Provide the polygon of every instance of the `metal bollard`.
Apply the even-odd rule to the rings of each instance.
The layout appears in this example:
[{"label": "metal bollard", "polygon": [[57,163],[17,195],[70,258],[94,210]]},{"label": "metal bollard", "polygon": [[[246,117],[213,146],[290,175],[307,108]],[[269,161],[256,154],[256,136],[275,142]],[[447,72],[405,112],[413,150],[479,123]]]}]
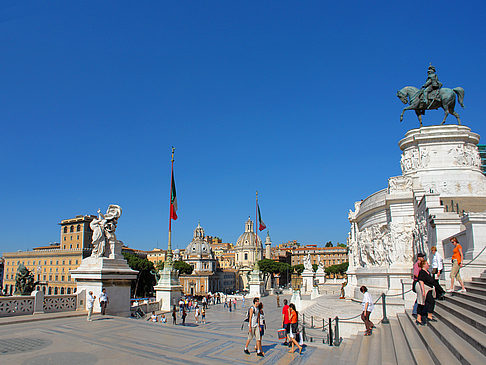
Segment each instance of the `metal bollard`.
[{"label": "metal bollard", "polygon": [[386,296],[383,292],[382,295],[382,303],[383,313],[382,324],[389,324],[389,321],[386,314]]},{"label": "metal bollard", "polygon": [[401,280],[402,292],[402,299],[404,300],[405,299],[404,296],[404,285],[403,280]]},{"label": "metal bollard", "polygon": [[311,328],[314,328],[314,318],[315,317],[311,316]]},{"label": "metal bollard", "polygon": [[305,324],[305,314],[302,314],[303,322],[302,320],[304,326]]},{"label": "metal bollard", "polygon": [[330,317],[329,320],[329,346],[333,346],[333,340],[332,325],[332,321]]},{"label": "metal bollard", "polygon": [[339,319],[336,315],[335,320],[335,333],[334,346],[339,346],[341,342],[341,339],[339,333]]},{"label": "metal bollard", "polygon": [[324,333],[325,329],[325,320],[323,317],[322,322],[322,330]]}]

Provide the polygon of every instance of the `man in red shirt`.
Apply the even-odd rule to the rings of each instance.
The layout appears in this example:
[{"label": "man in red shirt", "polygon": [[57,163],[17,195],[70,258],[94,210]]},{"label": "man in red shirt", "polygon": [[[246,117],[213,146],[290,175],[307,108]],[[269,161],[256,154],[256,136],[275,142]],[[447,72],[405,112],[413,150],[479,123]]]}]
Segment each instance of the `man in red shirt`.
[{"label": "man in red shirt", "polygon": [[284,344],[285,345],[290,345],[290,341],[289,337],[290,329],[289,309],[289,308],[287,299],[284,299],[284,305],[282,311],[282,315],[283,327],[286,331],[287,336],[285,341]]}]

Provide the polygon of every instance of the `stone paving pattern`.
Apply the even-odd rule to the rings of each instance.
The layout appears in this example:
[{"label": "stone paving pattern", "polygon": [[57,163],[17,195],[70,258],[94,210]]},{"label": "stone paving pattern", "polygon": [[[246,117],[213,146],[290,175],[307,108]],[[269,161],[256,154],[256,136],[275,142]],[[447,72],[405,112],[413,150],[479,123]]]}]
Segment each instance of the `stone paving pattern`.
[{"label": "stone paving pattern", "polygon": [[[249,302],[246,300],[246,308],[242,308],[240,300],[237,310],[230,313],[221,305],[211,306],[207,312],[207,324],[196,324],[193,313],[188,313],[185,326],[171,324],[172,318],[167,315],[169,323],[164,324],[126,318],[96,315],[92,322],[87,322],[85,317],[75,317],[26,322],[0,326],[0,342],[13,339],[17,345],[16,353],[0,353],[0,364],[117,364],[227,364],[321,364],[326,363],[325,359],[332,356],[338,349],[322,345],[309,344],[301,354],[290,354],[277,338],[277,331],[281,326],[281,308],[276,307],[275,297],[267,297],[263,299],[267,328],[263,343],[265,354],[264,358],[257,357],[254,348],[254,341],[250,345],[251,355],[244,354],[243,350],[247,335],[247,330],[241,328]],[[33,339],[40,339],[46,342],[42,348],[31,348]]]}]

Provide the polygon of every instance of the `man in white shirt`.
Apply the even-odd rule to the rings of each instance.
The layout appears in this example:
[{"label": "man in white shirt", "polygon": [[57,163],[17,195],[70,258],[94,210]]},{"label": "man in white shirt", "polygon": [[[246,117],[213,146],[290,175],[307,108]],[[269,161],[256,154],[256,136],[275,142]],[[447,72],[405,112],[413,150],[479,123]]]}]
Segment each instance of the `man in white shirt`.
[{"label": "man in white shirt", "polygon": [[105,315],[106,307],[109,301],[106,293],[106,289],[104,288],[103,288],[99,298],[101,310],[101,314],[104,315]]},{"label": "man in white shirt", "polygon": [[440,254],[437,250],[436,246],[432,246],[431,249],[432,258],[431,261],[431,266],[432,272],[431,272],[436,280],[439,280],[440,275],[443,270],[443,259]]},{"label": "man in white shirt", "polygon": [[87,321],[92,321],[91,317],[93,312],[93,308],[96,297],[97,296],[93,296],[93,292],[91,291],[89,291],[87,298],[87,306],[88,312]]}]

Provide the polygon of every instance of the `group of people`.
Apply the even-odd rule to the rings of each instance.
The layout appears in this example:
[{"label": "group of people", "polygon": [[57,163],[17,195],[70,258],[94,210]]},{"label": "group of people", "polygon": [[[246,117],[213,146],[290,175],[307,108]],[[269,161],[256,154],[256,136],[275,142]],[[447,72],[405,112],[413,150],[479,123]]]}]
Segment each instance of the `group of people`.
[{"label": "group of people", "polygon": [[[444,298],[445,292],[439,282],[440,277],[443,271],[443,259],[434,245],[431,249],[431,264],[427,260],[425,254],[421,253],[417,254],[417,259],[413,267],[413,291],[418,295],[411,314],[416,318],[416,325],[427,325],[427,321],[436,321],[433,315],[435,307],[435,300]],[[451,285],[448,292],[453,292],[455,279],[461,284],[461,292],[466,292],[463,282],[460,275],[460,269],[463,265],[464,257],[462,247],[455,236],[449,240],[453,246],[452,263],[452,268],[450,273]]]},{"label": "group of people", "polygon": [[160,316],[158,315],[157,315],[155,311],[153,311],[151,316],[147,318],[147,321],[155,322],[153,323],[159,322],[163,324],[167,323],[167,320],[165,315],[163,312]]},{"label": "group of people", "polygon": [[[203,305],[200,307],[197,301],[194,301],[194,308],[193,306],[194,311],[194,315],[196,324],[201,323],[205,324],[206,322],[206,311],[207,305]],[[186,306],[182,305],[179,310],[182,322],[181,324],[184,325],[186,320],[187,314]],[[175,326],[177,323],[177,313],[178,311],[176,305],[174,305],[172,311],[172,322]]]},{"label": "group of people", "polygon": [[[87,317],[87,321],[91,322],[92,321],[92,317],[94,305],[96,298],[92,291],[89,291],[86,300],[88,313]],[[105,315],[106,313],[106,309],[109,302],[108,296],[105,288],[103,288],[101,293],[100,294],[99,300],[101,311],[101,315]]]}]

